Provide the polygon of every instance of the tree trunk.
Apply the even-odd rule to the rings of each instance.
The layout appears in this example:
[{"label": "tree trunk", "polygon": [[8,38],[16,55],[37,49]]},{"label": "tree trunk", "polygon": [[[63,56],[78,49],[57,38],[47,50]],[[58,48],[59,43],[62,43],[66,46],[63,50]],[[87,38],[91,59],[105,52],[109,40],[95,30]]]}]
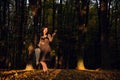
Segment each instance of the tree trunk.
[{"label": "tree trunk", "polygon": [[87,13],[85,13],[89,11],[88,10],[87,4],[89,4],[89,0],[88,3],[86,0],[82,0],[82,5],[80,10],[80,0],[76,0],[76,6],[78,21],[78,31],[79,29],[78,34],[78,42],[79,40],[78,45],[78,49],[79,55],[78,53],[79,58],[78,56],[78,61],[77,68],[83,70],[85,69],[84,62],[84,55],[85,51],[84,53],[85,45],[84,44],[85,40],[85,36],[86,32],[85,34],[86,30],[86,25],[87,21],[84,21],[88,19],[86,19],[87,17]]},{"label": "tree trunk", "polygon": [[110,28],[109,24],[109,20],[108,16],[109,18],[108,14],[108,10],[107,6],[108,2],[107,1],[103,1],[101,0],[100,3],[100,27],[101,31],[100,29],[101,33],[101,37],[100,35],[101,43],[101,61],[102,59],[101,63],[101,67],[105,69],[109,69],[111,66],[111,62],[109,48],[109,26]]},{"label": "tree trunk", "polygon": [[118,6],[120,6],[119,2],[117,1],[113,4],[115,4],[115,15],[113,19],[111,19],[115,21],[115,37],[114,35],[115,41],[115,46],[114,44],[115,48],[115,53],[112,53],[112,61],[113,59],[112,64],[114,66],[111,66],[115,69],[120,69],[120,65],[118,64],[120,61],[119,54],[120,56],[119,52],[120,54],[119,45],[119,36],[118,32],[119,34],[119,29],[120,21],[118,20],[119,16],[119,10]]}]

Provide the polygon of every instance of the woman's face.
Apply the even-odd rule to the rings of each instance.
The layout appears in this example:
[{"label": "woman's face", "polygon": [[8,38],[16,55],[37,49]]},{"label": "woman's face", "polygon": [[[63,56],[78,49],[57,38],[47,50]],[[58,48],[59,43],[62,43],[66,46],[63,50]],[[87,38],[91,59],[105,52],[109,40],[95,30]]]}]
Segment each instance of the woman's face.
[{"label": "woman's face", "polygon": [[43,33],[47,34],[46,33],[48,32],[48,28],[44,28],[43,31]]}]

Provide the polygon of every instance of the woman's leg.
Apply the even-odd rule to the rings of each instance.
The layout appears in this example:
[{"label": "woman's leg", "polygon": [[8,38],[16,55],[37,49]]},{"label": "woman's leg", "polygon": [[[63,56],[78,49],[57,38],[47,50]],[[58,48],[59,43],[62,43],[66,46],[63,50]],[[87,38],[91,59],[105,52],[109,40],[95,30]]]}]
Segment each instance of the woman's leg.
[{"label": "woman's leg", "polygon": [[44,72],[47,72],[48,70],[48,68],[46,62],[42,61],[40,62],[42,66]]},{"label": "woman's leg", "polygon": [[48,52],[44,52],[42,55],[42,58],[40,62],[42,66],[43,70],[43,71],[48,73],[48,67],[46,61],[47,60],[49,59],[49,53]]}]

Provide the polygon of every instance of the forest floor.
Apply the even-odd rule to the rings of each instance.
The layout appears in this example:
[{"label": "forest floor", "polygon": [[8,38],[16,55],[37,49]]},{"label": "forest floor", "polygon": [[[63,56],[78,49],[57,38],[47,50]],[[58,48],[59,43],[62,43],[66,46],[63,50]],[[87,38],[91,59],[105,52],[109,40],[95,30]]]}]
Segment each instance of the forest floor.
[{"label": "forest floor", "polygon": [[42,70],[40,69],[36,69],[32,70],[11,70],[5,71],[7,70],[1,70],[0,73],[0,80],[120,80],[120,71],[106,70],[98,70],[100,71],[92,70],[84,70],[68,69],[50,69],[49,72],[51,73],[47,74],[44,74]]}]

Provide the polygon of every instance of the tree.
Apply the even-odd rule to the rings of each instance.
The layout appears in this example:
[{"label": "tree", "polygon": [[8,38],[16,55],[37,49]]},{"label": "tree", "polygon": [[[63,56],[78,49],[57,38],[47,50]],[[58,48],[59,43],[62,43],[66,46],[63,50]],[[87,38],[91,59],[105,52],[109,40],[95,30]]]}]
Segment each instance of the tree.
[{"label": "tree", "polygon": [[[80,2],[80,0],[76,0],[76,6],[78,21],[78,30],[79,28],[78,35],[78,48],[79,46],[78,50],[81,50],[77,52],[79,52],[78,62],[78,66],[77,64],[78,69],[83,69],[84,71],[85,67],[84,65],[84,61],[83,57],[84,59],[84,55],[85,51],[84,53],[85,47],[85,41],[86,29],[87,27],[86,26],[88,22],[87,23],[88,19],[88,13],[87,13],[89,10],[89,6],[88,8],[89,4],[90,1],[85,0],[81,0],[81,3]],[[80,8],[80,3],[81,5],[81,6]]]},{"label": "tree", "polygon": [[100,46],[101,52],[101,67],[104,68],[106,67],[107,68],[111,67],[110,66],[110,62],[109,47],[109,33],[110,29],[109,20],[110,15],[109,17],[109,11],[110,7],[108,7],[108,3],[111,3],[106,0],[100,0],[100,5],[99,3],[100,7],[98,7],[98,12],[99,10],[98,14],[99,18],[99,30],[100,36],[99,34],[100,39],[100,43],[99,41],[101,48]]}]

